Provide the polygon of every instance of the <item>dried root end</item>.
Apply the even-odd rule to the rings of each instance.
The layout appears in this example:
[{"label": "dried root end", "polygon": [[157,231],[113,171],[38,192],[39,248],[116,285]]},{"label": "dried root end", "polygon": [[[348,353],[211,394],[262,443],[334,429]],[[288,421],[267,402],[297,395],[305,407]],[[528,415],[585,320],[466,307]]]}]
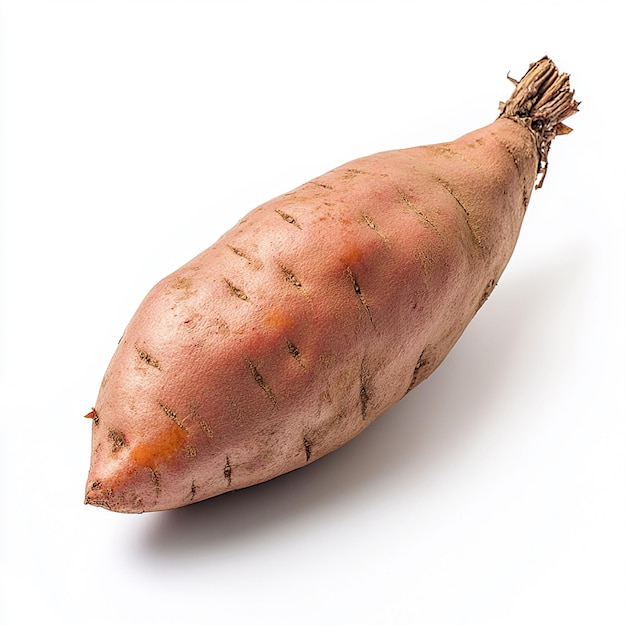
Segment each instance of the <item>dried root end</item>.
[{"label": "dried root end", "polygon": [[548,153],[551,141],[557,136],[571,132],[571,128],[563,124],[563,120],[577,112],[579,103],[574,98],[574,92],[570,87],[568,74],[560,73],[553,62],[546,56],[531,65],[524,77],[518,81],[508,77],[516,86],[508,101],[500,104],[500,117],[506,117],[524,125],[532,132],[535,139],[539,156],[538,174],[541,176],[535,188],[541,188],[547,171],[548,163]]}]

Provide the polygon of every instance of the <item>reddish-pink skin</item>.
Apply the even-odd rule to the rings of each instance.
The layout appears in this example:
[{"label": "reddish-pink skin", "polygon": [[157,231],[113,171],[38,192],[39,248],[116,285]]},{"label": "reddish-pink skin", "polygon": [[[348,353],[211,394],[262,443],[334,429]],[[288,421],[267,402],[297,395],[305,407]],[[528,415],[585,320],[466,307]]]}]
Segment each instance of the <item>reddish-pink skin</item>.
[{"label": "reddish-pink skin", "polygon": [[125,331],[105,376],[96,404],[86,502],[124,513],[174,508],[270,479],[302,466],[345,444],[436,369],[492,290],[513,250],[536,177],[538,158],[533,135],[521,125],[504,118],[450,143],[380,153],[348,163],[256,208],[203,253],[157,284],[149,293]]}]

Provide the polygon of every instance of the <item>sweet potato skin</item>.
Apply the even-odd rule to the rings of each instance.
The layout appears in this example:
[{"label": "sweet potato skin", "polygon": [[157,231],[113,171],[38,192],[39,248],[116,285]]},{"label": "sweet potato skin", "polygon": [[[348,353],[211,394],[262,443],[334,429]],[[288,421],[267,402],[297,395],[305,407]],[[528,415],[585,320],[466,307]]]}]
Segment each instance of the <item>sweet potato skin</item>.
[{"label": "sweet potato skin", "polygon": [[538,170],[538,153],[532,132],[515,121],[502,118],[453,142],[376,154],[348,163],[256,208],[209,248],[157,284],[148,294],[125,331],[102,382],[95,409],[86,502],[124,513],[169,509],[258,483],[305,465],[345,444],[429,375],[440,364],[496,284],[513,251]]}]

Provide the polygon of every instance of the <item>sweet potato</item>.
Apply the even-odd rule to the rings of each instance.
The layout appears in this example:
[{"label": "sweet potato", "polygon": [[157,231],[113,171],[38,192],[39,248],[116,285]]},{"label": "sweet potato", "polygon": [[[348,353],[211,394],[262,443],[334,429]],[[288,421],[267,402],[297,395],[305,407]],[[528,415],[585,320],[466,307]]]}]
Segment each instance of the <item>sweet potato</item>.
[{"label": "sweet potato", "polygon": [[347,443],[436,369],[493,289],[511,256],[538,173],[543,183],[551,139],[570,130],[561,121],[578,109],[566,74],[561,74],[547,56],[532,65],[492,124],[451,142],[379,153],[347,163],[253,210],[213,245],[159,283],[148,293],[119,341],[92,412],[92,455],[85,502],[119,512],[141,512],[174,508],[264,481],[305,465]]}]

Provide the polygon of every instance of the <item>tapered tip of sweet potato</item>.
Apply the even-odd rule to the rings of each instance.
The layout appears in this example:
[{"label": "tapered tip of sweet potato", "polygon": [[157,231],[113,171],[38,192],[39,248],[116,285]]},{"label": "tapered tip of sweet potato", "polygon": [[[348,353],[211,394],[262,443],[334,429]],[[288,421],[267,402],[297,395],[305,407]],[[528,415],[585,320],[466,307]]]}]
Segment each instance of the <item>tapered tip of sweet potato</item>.
[{"label": "tapered tip of sweet potato", "polygon": [[130,501],[122,497],[106,487],[98,481],[94,481],[87,487],[84,502],[89,505],[100,507],[116,512],[127,513],[144,513],[145,509],[141,500]]},{"label": "tapered tip of sweet potato", "polygon": [[124,463],[117,463],[109,465],[105,464],[100,466],[92,467],[87,481],[85,495],[85,504],[104,508],[112,511],[126,513],[141,513],[151,509],[150,503],[155,498],[151,495],[155,492],[155,483],[158,488],[158,477],[153,471],[138,472]]},{"label": "tapered tip of sweet potato", "polygon": [[105,483],[101,481],[93,481],[86,487],[85,500],[85,504],[107,509],[111,511],[125,513],[142,513],[146,510],[141,499],[128,499],[119,492],[107,487]]},{"label": "tapered tip of sweet potato", "polygon": [[184,474],[184,466],[180,462],[181,457],[186,460],[185,451],[181,448],[187,442],[187,431],[171,420],[177,416],[166,407],[159,405],[168,418],[160,428],[151,428],[139,419],[134,421],[114,404],[103,411],[94,409],[85,416],[93,420],[91,462],[85,492],[85,503],[117,512],[134,513],[168,509],[180,504],[179,486]]}]

